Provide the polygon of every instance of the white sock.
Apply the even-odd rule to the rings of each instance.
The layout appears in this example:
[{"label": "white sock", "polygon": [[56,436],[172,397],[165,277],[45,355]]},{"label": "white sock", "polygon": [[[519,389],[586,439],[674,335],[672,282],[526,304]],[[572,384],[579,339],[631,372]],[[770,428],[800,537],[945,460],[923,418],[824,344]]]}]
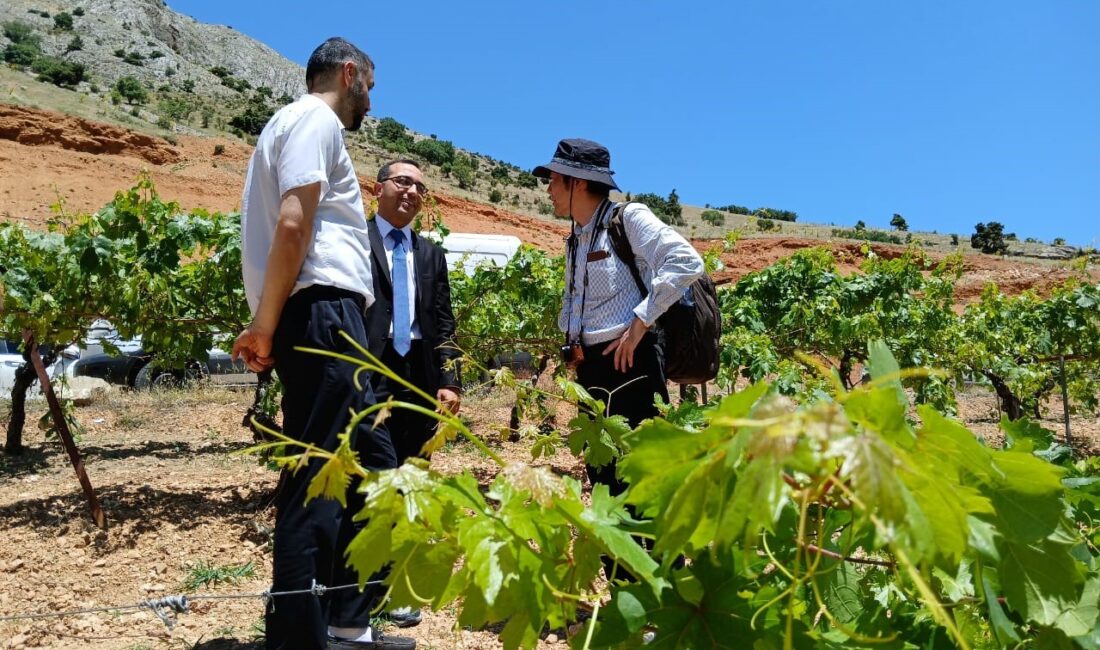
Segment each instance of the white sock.
[{"label": "white sock", "polygon": [[362,642],[373,642],[372,631],[371,627],[344,627],[328,626],[328,633],[332,636],[342,640]]}]

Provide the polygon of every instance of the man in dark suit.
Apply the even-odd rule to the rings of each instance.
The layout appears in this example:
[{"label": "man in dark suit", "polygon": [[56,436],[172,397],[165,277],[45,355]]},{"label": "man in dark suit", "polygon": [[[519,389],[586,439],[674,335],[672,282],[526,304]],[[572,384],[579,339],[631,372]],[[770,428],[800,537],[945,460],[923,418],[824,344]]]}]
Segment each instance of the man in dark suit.
[{"label": "man in dark suit", "polygon": [[[410,159],[386,163],[379,171],[374,191],[377,202],[377,215],[368,225],[371,246],[373,286],[376,300],[367,313],[367,327],[371,352],[402,377],[439,401],[452,413],[457,413],[460,405],[460,387],[451,361],[460,355],[453,341],[455,327],[445,255],[440,247],[414,232],[411,225],[420,210],[427,191],[419,165]],[[404,409],[395,409],[385,423],[391,432],[398,463],[415,456],[428,457],[420,452],[423,444],[434,435],[437,421],[427,416]],[[376,372],[372,378],[372,387],[379,402],[392,398],[435,408],[410,390]]]}]

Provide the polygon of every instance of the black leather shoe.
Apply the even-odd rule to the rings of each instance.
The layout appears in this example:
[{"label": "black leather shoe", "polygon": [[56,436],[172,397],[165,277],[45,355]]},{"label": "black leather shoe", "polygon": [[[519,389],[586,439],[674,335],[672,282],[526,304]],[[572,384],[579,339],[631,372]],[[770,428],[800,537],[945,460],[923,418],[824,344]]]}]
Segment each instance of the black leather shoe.
[{"label": "black leather shoe", "polygon": [[399,628],[408,628],[418,626],[422,621],[421,609],[417,608],[415,609],[409,608],[400,608],[386,613],[386,618],[394,625]]},{"label": "black leather shoe", "polygon": [[387,635],[375,630],[373,641],[368,642],[340,639],[330,636],[328,640],[328,650],[368,650],[372,649],[385,650],[415,650],[416,642],[413,638]]}]

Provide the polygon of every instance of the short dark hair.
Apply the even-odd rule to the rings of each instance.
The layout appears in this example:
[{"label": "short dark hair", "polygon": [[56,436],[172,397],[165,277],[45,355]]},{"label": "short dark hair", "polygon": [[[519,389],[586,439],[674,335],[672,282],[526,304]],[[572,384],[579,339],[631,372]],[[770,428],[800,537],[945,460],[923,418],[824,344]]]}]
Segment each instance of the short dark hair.
[{"label": "short dark hair", "polygon": [[328,39],[314,50],[309,59],[306,69],[306,81],[307,91],[312,91],[315,83],[338,69],[347,61],[351,61],[361,70],[374,70],[374,63],[367,54],[345,39],[340,37],[333,37]]},{"label": "short dark hair", "polygon": [[405,164],[410,165],[418,169],[421,169],[421,165],[416,161],[412,159],[400,159],[387,162],[379,169],[377,176],[377,181],[381,182],[385,180],[389,177],[389,173],[392,166],[398,164]]},{"label": "short dark hair", "polygon": [[609,186],[599,182],[565,175],[562,176],[570,182],[575,181],[584,181],[586,184],[586,191],[590,194],[598,198],[607,199],[612,188]]}]

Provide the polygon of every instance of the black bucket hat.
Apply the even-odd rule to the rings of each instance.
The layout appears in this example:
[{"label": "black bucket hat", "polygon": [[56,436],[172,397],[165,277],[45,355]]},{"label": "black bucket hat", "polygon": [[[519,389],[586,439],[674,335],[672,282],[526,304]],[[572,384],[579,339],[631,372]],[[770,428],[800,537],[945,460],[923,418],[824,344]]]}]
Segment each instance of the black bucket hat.
[{"label": "black bucket hat", "polygon": [[551,172],[557,172],[563,175],[600,183],[616,190],[620,189],[612,178],[613,172],[610,168],[610,155],[608,149],[600,144],[587,139],[574,138],[560,140],[551,162],[535,168],[532,173],[535,177],[548,178]]}]

